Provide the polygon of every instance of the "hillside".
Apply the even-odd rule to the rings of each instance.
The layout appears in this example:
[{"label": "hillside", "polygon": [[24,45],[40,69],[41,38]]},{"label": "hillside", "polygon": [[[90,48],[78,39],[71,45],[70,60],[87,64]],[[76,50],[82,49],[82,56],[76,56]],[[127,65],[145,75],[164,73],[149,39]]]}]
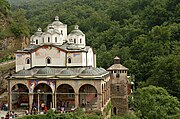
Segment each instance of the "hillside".
[{"label": "hillside", "polygon": [[18,10],[12,11],[11,8],[10,4],[5,0],[0,0],[0,62],[4,62],[5,61],[14,59],[14,52],[18,49],[22,49],[20,48],[25,47],[28,45],[29,41],[27,37],[29,34],[27,21],[25,17],[24,16],[25,12],[22,10]]},{"label": "hillside", "polygon": [[106,68],[113,63],[113,57],[117,56],[121,57],[121,63],[129,68],[129,74],[135,75],[136,83],[140,86],[146,86],[151,84],[164,87],[172,94],[179,97],[180,87],[179,75],[180,59],[180,25],[179,21],[180,11],[180,4],[178,0],[130,0],[103,0],[99,1],[95,0],[68,0],[60,1],[54,0],[50,1],[46,0],[42,1],[35,0],[27,1],[18,5],[14,4],[13,9],[18,9],[20,8],[26,11],[25,15],[28,20],[31,35],[39,27],[45,28],[45,26],[53,20],[54,16],[58,15],[63,23],[70,25],[69,30],[72,30],[74,24],[78,24],[80,28],[86,35],[87,44],[92,46],[95,50],[97,54],[97,65]]},{"label": "hillside", "polygon": [[17,50],[27,46],[29,43],[28,34],[26,30],[28,25],[25,24],[25,16],[23,19],[23,12],[22,10],[12,11],[11,8],[10,4],[5,0],[0,0],[0,94],[7,90],[7,82],[5,79],[11,75],[15,72],[15,65],[14,61],[12,61],[8,63],[2,63],[10,60],[14,60],[15,56],[14,57],[14,52]]},{"label": "hillside", "polygon": [[[151,115],[156,114],[157,118],[162,116],[158,112],[164,113],[167,108],[174,111],[166,112],[172,114],[178,112],[165,106],[163,111],[156,107],[164,106],[163,102],[168,105],[171,102],[177,105],[177,110],[180,109],[178,100],[180,100],[180,32],[180,4],[179,0],[9,0],[11,7],[5,0],[1,0],[0,14],[1,19],[0,24],[0,32],[1,46],[3,46],[3,42],[7,46],[5,40],[13,37],[13,39],[19,39],[23,38],[26,39],[36,31],[39,26],[45,31],[47,25],[53,20],[55,16],[59,16],[61,22],[69,25],[68,32],[72,30],[75,24],[78,24],[80,28],[86,35],[86,43],[94,48],[97,55],[97,66],[107,68],[114,63],[112,59],[116,56],[121,57],[121,64],[129,68],[129,75],[135,75],[135,83],[137,90],[136,100],[139,105],[143,104],[142,100],[146,106],[147,101],[151,109],[158,109],[152,111],[149,113],[150,108],[147,108],[143,105],[135,108],[142,108],[143,112]],[[153,106],[149,103],[149,99],[143,100],[148,95],[155,102],[162,101]],[[163,87],[163,91],[161,88],[150,87],[147,92],[143,93],[149,85],[155,85],[153,86]],[[21,48],[26,46],[19,45],[20,43],[14,40],[17,44],[13,44],[10,46],[17,46]],[[24,40],[23,44],[28,44],[28,40]],[[1,50],[0,53],[6,53],[7,50]],[[168,96],[166,90],[167,90],[173,98]],[[0,58],[6,56],[2,54]],[[10,55],[13,51],[9,51]],[[155,94],[155,99],[152,95],[154,94]],[[143,97],[141,101],[139,97]],[[6,40],[9,42],[12,40]],[[12,49],[13,47],[8,48]]]}]

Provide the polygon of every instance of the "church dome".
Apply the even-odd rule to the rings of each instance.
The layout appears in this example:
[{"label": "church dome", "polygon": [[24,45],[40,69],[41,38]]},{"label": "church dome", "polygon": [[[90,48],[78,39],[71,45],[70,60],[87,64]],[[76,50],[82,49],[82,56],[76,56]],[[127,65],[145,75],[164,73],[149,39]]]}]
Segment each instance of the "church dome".
[{"label": "church dome", "polygon": [[73,76],[77,74],[75,72],[68,69],[66,69],[62,71],[61,70],[60,74],[57,75],[61,76]]},{"label": "church dome", "polygon": [[49,67],[47,67],[39,69],[39,71],[37,71],[36,76],[53,76],[55,73],[54,69],[53,69]]},{"label": "church dome", "polygon": [[64,70],[59,74],[62,75],[74,75],[76,74],[72,71],[67,69],[65,70]]},{"label": "church dome", "polygon": [[33,34],[36,36],[41,36],[42,32],[43,33],[41,28],[38,28],[36,32]]},{"label": "church dome", "polygon": [[32,77],[33,75],[32,71],[30,70],[26,70],[24,69],[17,72],[17,73],[12,76],[13,77]]},{"label": "church dome", "polygon": [[80,76],[96,76],[100,74],[93,68],[87,68],[81,72]]},{"label": "church dome", "polygon": [[79,31],[79,26],[77,25],[76,24],[74,30],[71,31],[69,35],[75,35],[79,36],[80,35],[84,36],[84,34],[80,29]]},{"label": "church dome", "polygon": [[53,27],[54,26],[56,25],[57,26],[63,25],[63,23],[59,21],[59,17],[57,16],[56,15],[55,20],[56,21],[52,22]]}]

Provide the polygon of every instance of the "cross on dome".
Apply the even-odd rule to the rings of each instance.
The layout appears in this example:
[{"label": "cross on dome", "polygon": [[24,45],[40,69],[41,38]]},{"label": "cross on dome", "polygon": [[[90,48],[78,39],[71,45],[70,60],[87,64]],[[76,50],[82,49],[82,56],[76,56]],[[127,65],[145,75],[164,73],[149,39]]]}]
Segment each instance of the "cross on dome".
[{"label": "cross on dome", "polygon": [[57,15],[55,18],[55,21],[59,21],[59,17]]},{"label": "cross on dome", "polygon": [[75,28],[76,30],[80,28],[79,27],[78,25],[75,25]]},{"label": "cross on dome", "polygon": [[40,32],[42,32],[42,29],[39,27],[37,31]]}]

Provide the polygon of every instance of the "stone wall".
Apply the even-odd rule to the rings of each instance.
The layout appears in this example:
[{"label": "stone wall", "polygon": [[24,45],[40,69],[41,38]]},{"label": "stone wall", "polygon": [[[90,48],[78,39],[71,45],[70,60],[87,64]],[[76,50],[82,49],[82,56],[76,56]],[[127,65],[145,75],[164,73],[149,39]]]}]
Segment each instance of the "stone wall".
[{"label": "stone wall", "polygon": [[[127,87],[128,89],[128,84],[126,80],[124,79],[125,80],[121,80],[120,83],[115,83],[111,84],[111,101],[113,106],[112,111],[114,114],[119,115],[123,115],[127,113],[128,111],[128,91]],[[118,80],[120,79],[115,79]]]}]

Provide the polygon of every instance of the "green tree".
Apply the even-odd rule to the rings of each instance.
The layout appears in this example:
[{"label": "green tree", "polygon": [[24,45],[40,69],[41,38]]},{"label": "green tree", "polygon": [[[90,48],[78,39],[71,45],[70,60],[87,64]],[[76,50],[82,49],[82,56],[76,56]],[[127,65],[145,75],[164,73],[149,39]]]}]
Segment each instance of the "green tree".
[{"label": "green tree", "polygon": [[11,25],[10,29],[11,27],[11,32],[14,33],[15,36],[18,37],[22,35],[29,36],[29,32],[27,20],[25,17],[25,10],[21,9],[16,10],[18,11],[13,12],[12,19],[13,17],[13,23],[12,21]]},{"label": "green tree", "polygon": [[10,9],[10,4],[5,0],[0,0],[0,12],[2,12],[7,18],[8,13]]},{"label": "green tree", "polygon": [[134,95],[133,102],[135,110],[135,111],[139,116],[140,118],[151,119],[159,119],[171,117],[173,116],[180,117],[180,103],[177,99],[177,98],[170,96],[166,90],[160,87],[150,86],[149,87],[145,87],[140,89],[137,89]]},{"label": "green tree", "polygon": [[154,63],[154,69],[152,71],[152,75],[149,77],[148,82],[149,84],[153,84],[154,85],[163,87],[167,89],[170,93],[179,98],[180,98],[180,68],[180,56],[178,55],[168,55],[170,56],[161,57],[157,57],[155,62]]}]

